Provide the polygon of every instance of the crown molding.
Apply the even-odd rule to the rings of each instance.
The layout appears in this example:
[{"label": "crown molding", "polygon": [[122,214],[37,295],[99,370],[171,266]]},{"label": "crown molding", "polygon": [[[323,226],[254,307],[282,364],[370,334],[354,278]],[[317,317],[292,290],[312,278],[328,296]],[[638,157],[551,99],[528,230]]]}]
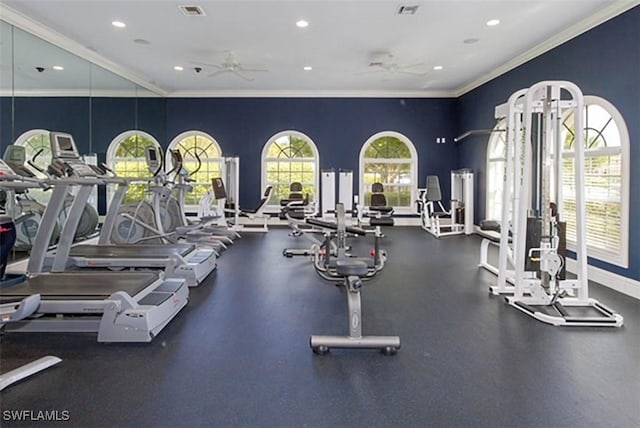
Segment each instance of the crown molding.
[{"label": "crown molding", "polygon": [[451,98],[455,97],[455,92],[446,90],[432,91],[425,90],[423,91],[386,91],[364,90],[220,90],[202,91],[190,90],[188,91],[178,91],[170,92],[166,97],[173,98],[279,98]]},{"label": "crown molding", "polygon": [[160,96],[167,96],[167,91],[160,87],[149,82],[147,78],[128,69],[106,58],[95,51],[83,45],[31,18],[19,12],[4,4],[0,3],[0,19],[18,28],[44,40],[96,65],[105,69],[146,89]]},{"label": "crown molding", "polygon": [[[224,91],[178,91],[165,94],[164,98],[394,98],[417,99],[440,98],[454,98],[455,94],[451,91],[424,91],[420,92],[406,91],[306,91],[279,91],[275,90],[267,91],[246,90],[248,91],[226,90]],[[115,97],[158,98],[157,94],[146,92],[139,93],[129,90],[102,90],[80,89],[56,90],[28,89],[12,91],[8,90],[0,90],[0,96],[7,97]]]},{"label": "crown molding", "polygon": [[463,86],[454,91],[455,97],[459,97],[498,77],[535,58],[570,40],[605,22],[610,19],[623,13],[640,4],[640,0],[611,1],[611,4],[581,21],[571,26],[540,44],[507,62],[501,66]]},{"label": "crown molding", "polygon": [[151,94],[147,91],[140,93],[130,90],[113,90],[71,89],[47,90],[37,89],[27,89],[23,90],[0,90],[0,97],[78,97],[97,98],[101,97],[108,98],[162,98],[156,94]]}]

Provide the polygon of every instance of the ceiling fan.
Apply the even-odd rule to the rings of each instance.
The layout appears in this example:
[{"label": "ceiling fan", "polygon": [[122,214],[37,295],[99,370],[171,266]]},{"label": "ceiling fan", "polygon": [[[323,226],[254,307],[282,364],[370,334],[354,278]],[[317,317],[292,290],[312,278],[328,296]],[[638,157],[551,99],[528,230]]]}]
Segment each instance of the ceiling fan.
[{"label": "ceiling fan", "polygon": [[406,74],[419,76],[423,76],[427,74],[427,72],[416,68],[424,65],[424,63],[405,64],[401,64],[395,61],[391,53],[385,53],[380,57],[373,60],[368,64],[369,69],[365,71],[354,73],[358,75],[378,73],[395,74]]},{"label": "ceiling fan", "polygon": [[[198,65],[215,68],[216,70],[206,76],[209,77],[213,77],[225,73],[231,73],[245,80],[250,81],[255,79],[245,73],[258,72],[266,72],[270,70],[262,67],[248,67],[239,62],[234,52],[232,51],[225,51],[225,55],[223,61],[218,64],[213,64],[201,62],[192,62],[194,65]],[[199,67],[196,67],[196,72],[200,72]]]}]

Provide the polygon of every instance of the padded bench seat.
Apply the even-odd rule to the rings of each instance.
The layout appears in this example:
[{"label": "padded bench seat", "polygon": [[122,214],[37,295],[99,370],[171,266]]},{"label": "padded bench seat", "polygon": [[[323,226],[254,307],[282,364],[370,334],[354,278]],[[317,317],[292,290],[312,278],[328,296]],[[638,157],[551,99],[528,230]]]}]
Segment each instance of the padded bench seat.
[{"label": "padded bench seat", "polygon": [[369,224],[372,226],[393,226],[394,224],[394,219],[391,217],[371,217],[370,220]]},{"label": "padded bench seat", "polygon": [[368,272],[368,268],[367,264],[363,261],[357,259],[347,258],[341,258],[336,260],[336,272],[340,275],[345,277],[354,276],[362,277],[366,276]]}]

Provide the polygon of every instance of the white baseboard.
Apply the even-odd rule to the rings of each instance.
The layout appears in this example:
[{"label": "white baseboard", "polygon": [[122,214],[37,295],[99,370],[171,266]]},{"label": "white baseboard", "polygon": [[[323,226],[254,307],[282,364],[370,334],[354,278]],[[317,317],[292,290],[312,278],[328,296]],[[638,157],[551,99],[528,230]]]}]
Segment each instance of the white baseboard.
[{"label": "white baseboard", "polygon": [[[609,271],[589,265],[587,274],[588,274],[589,279],[602,285],[624,294],[640,300],[640,282],[630,278],[625,277]],[[567,269],[569,272],[576,273],[577,267],[577,262],[572,259],[567,259]]]}]

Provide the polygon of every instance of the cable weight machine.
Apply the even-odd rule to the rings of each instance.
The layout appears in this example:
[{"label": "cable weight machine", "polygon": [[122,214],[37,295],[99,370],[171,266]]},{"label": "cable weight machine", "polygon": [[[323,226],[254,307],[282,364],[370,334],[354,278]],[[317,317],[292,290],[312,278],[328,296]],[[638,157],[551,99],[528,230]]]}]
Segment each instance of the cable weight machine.
[{"label": "cable weight machine", "polygon": [[[510,121],[507,134],[507,155],[503,207],[503,219],[508,218],[509,203],[514,206],[512,230],[513,252],[515,258],[513,295],[506,297],[506,302],[517,309],[545,323],[564,326],[603,326],[620,327],[624,317],[589,296],[587,266],[585,186],[584,188],[584,134],[583,115],[584,105],[582,92],[574,83],[563,81],[542,81],[510,98],[512,109],[510,118],[516,117],[513,108],[522,109],[522,126],[516,126]],[[574,115],[574,185],[576,237],[575,250],[577,270],[575,279],[568,279],[565,275],[566,228],[563,222],[562,204],[555,202],[563,200],[562,187],[562,145],[561,132],[562,121],[569,113]],[[508,240],[508,228],[502,227],[499,284],[506,284],[506,247]],[[511,176],[514,180],[513,195],[511,195]]]}]

